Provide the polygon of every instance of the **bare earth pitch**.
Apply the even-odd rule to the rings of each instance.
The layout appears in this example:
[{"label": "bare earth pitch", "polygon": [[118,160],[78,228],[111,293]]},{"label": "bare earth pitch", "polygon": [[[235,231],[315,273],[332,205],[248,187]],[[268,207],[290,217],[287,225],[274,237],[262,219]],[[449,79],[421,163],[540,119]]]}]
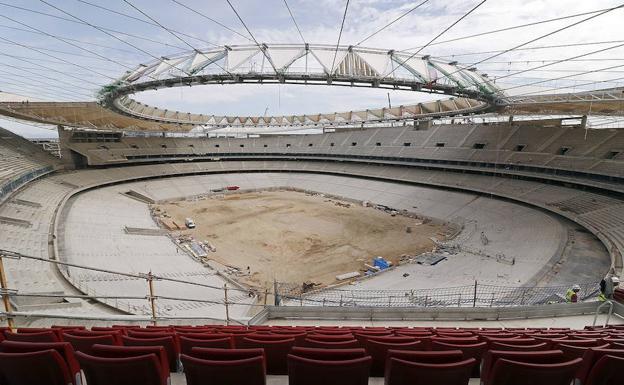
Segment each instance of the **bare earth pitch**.
[{"label": "bare earth pitch", "polygon": [[[444,225],[429,223],[402,215],[393,216],[386,212],[374,208],[294,191],[264,191],[249,193],[234,194],[193,201],[185,200],[153,205],[158,209],[165,211],[177,224],[184,224],[185,218],[191,217],[198,226],[194,229],[185,229],[180,233],[192,235],[197,241],[207,241],[216,247],[216,252],[209,253],[208,258],[224,265],[240,268],[243,274],[237,278],[240,282],[255,286],[268,287],[275,279],[281,282],[300,283],[309,281],[324,285],[336,283],[336,274],[365,270],[375,256],[381,256],[397,264],[402,254],[413,255],[432,250],[433,243],[430,237],[444,238],[446,230]],[[246,274],[249,265],[251,275]]]}]

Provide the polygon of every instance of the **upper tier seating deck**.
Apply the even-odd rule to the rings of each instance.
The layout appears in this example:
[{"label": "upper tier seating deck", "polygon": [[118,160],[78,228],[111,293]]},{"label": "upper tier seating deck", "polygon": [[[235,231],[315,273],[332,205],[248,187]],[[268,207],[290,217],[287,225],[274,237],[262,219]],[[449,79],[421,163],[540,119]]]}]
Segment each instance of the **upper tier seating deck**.
[{"label": "upper tier seating deck", "polygon": [[578,127],[532,125],[527,123],[517,124],[499,123],[486,125],[468,124],[434,125],[430,127],[399,126],[327,133],[323,135],[269,136],[248,139],[222,138],[165,138],[157,137],[135,138],[122,137],[119,142],[94,143],[68,143],[71,148],[88,157],[92,165],[161,160],[168,157],[221,156],[228,154],[279,154],[361,156],[412,158],[423,160],[475,162],[515,165],[542,166],[546,173],[553,169],[558,170],[581,171],[611,176],[624,176],[621,158],[624,154],[624,129],[585,130]]},{"label": "upper tier seating deck", "polygon": [[[7,130],[0,128],[0,201],[7,196],[9,192],[25,182],[24,178],[32,179],[36,174],[40,174],[51,170],[59,164],[58,160],[44,151],[38,146],[19,136]],[[29,172],[33,175],[29,177]]]}]

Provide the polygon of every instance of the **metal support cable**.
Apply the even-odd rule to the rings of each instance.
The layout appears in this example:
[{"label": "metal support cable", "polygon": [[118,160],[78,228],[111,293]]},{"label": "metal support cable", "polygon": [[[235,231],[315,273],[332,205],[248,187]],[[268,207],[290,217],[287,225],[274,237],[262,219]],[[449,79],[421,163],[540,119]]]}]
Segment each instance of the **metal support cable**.
[{"label": "metal support cable", "polygon": [[[79,89],[91,92],[95,91],[91,88],[83,87],[82,85],[74,84],[68,84],[66,81],[41,74],[31,70],[31,68],[27,68],[20,66],[16,66],[0,62],[0,67],[4,66],[5,67],[11,68],[30,74],[30,75],[49,80],[59,83],[62,83],[64,86],[71,85],[72,89]],[[3,68],[1,71],[6,72],[4,73],[12,74],[16,76],[24,77],[24,74],[14,73],[10,72]]]},{"label": "metal support cable", "polygon": [[1,37],[0,36],[0,40],[31,50],[46,56],[48,56],[65,63],[88,71],[96,74],[103,77],[113,80],[115,80],[115,78],[94,70],[82,65],[75,63],[69,61],[47,53],[40,49],[33,47]]},{"label": "metal support cable", "polygon": [[[578,43],[562,44],[542,46],[517,48],[516,52],[521,51],[529,51],[547,49],[576,47],[580,46],[597,45],[620,43],[624,42],[624,40],[611,40],[609,41],[590,42],[582,43]],[[493,50],[489,51],[475,52],[468,53],[447,55],[445,56],[435,56],[438,58],[444,58],[453,59],[464,56],[469,56],[482,55],[502,52],[505,50]],[[491,60],[487,63],[493,63]]]},{"label": "metal support cable", "polygon": [[430,0],[425,0],[420,3],[406,11],[396,18],[382,27],[355,44],[355,46],[358,46],[376,35],[389,27],[417,9],[428,2]]},{"label": "metal support cable", "polygon": [[[29,82],[25,80],[23,74],[15,73],[10,72],[0,68],[0,73],[2,73],[4,77],[13,77],[12,81],[17,81],[26,85],[36,86],[48,86],[53,88],[57,88],[68,94],[74,94],[74,96],[83,96],[91,97],[94,95],[90,95],[77,91],[72,90],[74,89],[69,89],[64,85],[50,83],[36,78],[36,83]],[[83,88],[81,89],[91,92],[94,90]],[[49,79],[56,80],[53,78],[46,78]]]},{"label": "metal support cable", "polygon": [[170,34],[190,48],[191,50],[198,51],[197,48],[192,45],[182,38],[177,34],[170,29],[166,27],[155,19],[139,8],[137,7],[128,0],[121,0],[125,3],[144,16],[150,20],[154,23],[159,27],[163,29]]},{"label": "metal support cable", "polygon": [[[100,87],[98,86],[102,86],[98,83],[93,82],[87,79],[80,78],[62,71],[56,69],[51,67],[46,66],[30,60],[29,58],[20,57],[4,53],[5,52],[0,52],[0,56],[4,56],[20,60],[27,63],[34,65],[43,69],[57,73],[62,75],[79,81],[83,83],[88,83]],[[4,65],[12,67],[11,65],[4,63]],[[35,60],[37,59],[32,59]]]},{"label": "metal support cable", "polygon": [[43,96],[51,100],[59,97],[59,96],[67,98],[68,100],[75,101],[82,100],[83,98],[82,96],[79,100],[76,96],[71,96],[57,89],[50,89],[49,87],[40,85],[36,86],[33,86],[22,83],[9,82],[5,80],[1,80],[0,84],[3,84],[5,88],[8,86],[16,90],[18,90],[17,93],[28,92],[27,90],[30,89],[32,93],[30,95],[36,98]]},{"label": "metal support cable", "polygon": [[339,33],[333,58],[332,63],[332,64],[329,75],[330,75],[330,77],[333,72],[336,58],[340,43],[342,34],[343,33],[344,25],[349,5],[349,0],[346,0],[346,2]]},{"label": "metal support cable", "polygon": [[[542,93],[546,92],[555,91],[574,88],[587,86],[589,85],[593,85],[613,83],[624,80],[624,77],[617,77],[619,78],[608,79],[588,82],[581,84],[577,84],[572,87],[570,86],[565,86],[550,88],[545,90],[541,90]],[[538,96],[542,96],[542,94],[536,94],[533,92],[524,93],[513,95],[513,97],[525,96],[529,95]],[[585,91],[591,91],[590,89]]]},{"label": "metal support cable", "polygon": [[120,66],[127,69],[132,69],[130,66],[115,60],[91,50],[83,47],[66,39],[56,35],[51,34],[42,30],[32,26],[9,17],[4,15],[0,15],[0,16],[13,22],[31,29],[39,33],[57,40],[69,45],[73,47],[89,53],[98,58],[105,61],[111,62]]},{"label": "metal support cable", "polygon": [[[566,19],[583,16],[598,13],[607,10],[608,8],[592,11],[579,13],[571,15],[538,21],[504,28],[483,32],[461,37],[438,42],[430,44],[430,46],[443,44],[472,38],[477,37],[508,31],[521,28],[534,26],[551,22],[564,20]],[[402,51],[410,51],[422,47],[412,47]]]},{"label": "metal support cable", "polygon": [[[122,0],[127,4],[160,27],[176,38],[183,43],[196,52],[200,52],[198,49],[183,39],[176,33],[162,24],[152,17],[134,5],[128,0]],[[231,73],[216,62],[211,62],[216,65],[220,68],[226,73],[230,74]]]},{"label": "metal support cable", "polygon": [[[71,38],[66,37],[62,37],[63,39],[81,44],[86,45],[113,50],[115,50],[126,53],[135,54],[135,51],[128,50],[123,48],[115,47],[113,46],[100,44],[82,40]],[[41,33],[36,31],[26,29],[13,26],[6,25],[0,24],[0,28],[4,28],[13,30],[21,32],[25,32],[33,34],[46,35],[45,33]]]},{"label": "metal support cable", "polygon": [[177,0],[171,0],[171,1],[188,10],[214,23],[224,28],[229,31],[234,33],[239,36],[249,41],[253,41],[250,38],[216,20],[197,10]]},{"label": "metal support cable", "polygon": [[[100,27],[76,16],[52,4],[45,0],[38,0],[41,2],[55,9],[60,12],[77,20],[81,21],[91,27],[129,46],[134,48],[139,51],[155,59],[160,60],[158,57],[139,47],[120,38]],[[173,69],[176,69],[188,75],[190,75],[185,71],[165,61],[162,62],[166,64]]]},{"label": "metal support cable", "polygon": [[[18,6],[11,4],[0,2],[0,6],[2,6],[27,12],[69,22],[84,25],[89,25],[85,22],[84,22],[64,17],[40,11]],[[141,40],[174,48],[179,50],[185,48],[166,43],[164,42],[124,32],[108,28],[101,27],[102,29],[107,31],[113,33]]]},{"label": "metal support cable", "polygon": [[[306,41],[296,20],[288,4],[287,0],[283,0],[284,3],[295,26],[299,35],[300,36],[303,43],[304,43],[305,45]],[[174,1],[176,0],[172,0]]]},{"label": "metal support cable", "polygon": [[564,59],[556,60],[550,63],[545,64],[527,69],[510,74],[504,75],[497,78],[497,80],[524,73],[548,67],[554,65],[570,61],[576,59],[615,49],[622,47],[624,47],[624,43],[622,43],[617,45],[601,49],[588,52],[583,54],[577,55]]},{"label": "metal support cable", "polygon": [[[84,0],[75,0],[81,3],[118,15],[122,16],[150,25],[154,26],[158,26],[158,24],[147,21],[134,16],[105,7],[101,5],[97,4]],[[217,47],[221,46],[217,44],[179,31],[171,29],[175,33],[185,37],[191,38],[213,46]]]},{"label": "metal support cable", "polygon": [[278,71],[269,55],[267,53],[263,46],[259,43],[242,18],[236,9],[233,5],[230,0],[226,0],[226,1],[234,13],[254,42],[258,47],[265,57],[269,62],[275,72],[278,73]]},{"label": "metal support cable", "polygon": [[443,76],[442,78],[447,78],[452,75],[459,72],[475,66],[482,63],[494,58],[498,57],[506,53],[511,52],[517,49],[525,46],[542,39],[553,35],[588,21],[606,14],[613,11],[624,7],[624,3],[618,6],[610,8],[606,10],[570,24],[534,38],[510,48],[473,63],[467,66],[463,67]]},{"label": "metal support cable", "polygon": [[471,14],[486,2],[488,0],[483,0],[472,8],[458,19],[451,24],[442,31],[432,39],[428,43],[421,47],[415,52],[406,59],[400,63],[388,73],[383,76],[384,78],[390,75],[396,71],[400,67],[419,53],[452,28],[464,19]]},{"label": "metal support cable", "polygon": [[[568,75],[549,79],[545,79],[538,81],[530,83],[518,85],[502,89],[499,91],[506,91],[523,87],[529,86],[546,83],[547,82],[561,80],[571,78],[578,76],[601,72],[602,70],[606,70],[624,67],[624,64],[620,65],[605,67],[601,69],[584,71],[584,72]],[[582,79],[578,81],[583,81]]]}]

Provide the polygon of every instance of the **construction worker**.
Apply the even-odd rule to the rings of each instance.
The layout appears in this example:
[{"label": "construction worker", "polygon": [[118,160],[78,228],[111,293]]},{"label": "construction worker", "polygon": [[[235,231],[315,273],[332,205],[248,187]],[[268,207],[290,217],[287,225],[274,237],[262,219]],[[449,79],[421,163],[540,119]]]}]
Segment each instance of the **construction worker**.
[{"label": "construction worker", "polygon": [[566,293],[566,301],[569,303],[574,303],[578,302],[578,293],[581,289],[579,285],[575,284],[572,288],[568,289]]},{"label": "construction worker", "polygon": [[597,299],[602,302],[613,299],[614,290],[619,284],[619,278],[611,273],[610,271],[600,283],[600,294]]}]

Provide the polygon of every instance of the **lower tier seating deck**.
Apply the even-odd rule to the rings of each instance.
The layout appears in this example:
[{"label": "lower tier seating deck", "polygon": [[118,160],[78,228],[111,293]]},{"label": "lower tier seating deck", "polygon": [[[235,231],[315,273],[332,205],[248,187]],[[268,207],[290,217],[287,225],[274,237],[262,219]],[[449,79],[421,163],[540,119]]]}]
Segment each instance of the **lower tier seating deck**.
[{"label": "lower tier seating deck", "polygon": [[624,370],[624,324],[580,329],[560,328],[500,328],[408,327],[220,325],[214,324],[199,326],[160,326],[114,325],[86,328],[82,326],[53,326],[49,328],[5,328],[0,335],[0,375],[4,385],[45,384],[187,385],[208,383],[221,384],[281,385],[334,384],[362,385],[373,384],[508,385],[529,383],[539,385],[562,384],[619,384]]}]

